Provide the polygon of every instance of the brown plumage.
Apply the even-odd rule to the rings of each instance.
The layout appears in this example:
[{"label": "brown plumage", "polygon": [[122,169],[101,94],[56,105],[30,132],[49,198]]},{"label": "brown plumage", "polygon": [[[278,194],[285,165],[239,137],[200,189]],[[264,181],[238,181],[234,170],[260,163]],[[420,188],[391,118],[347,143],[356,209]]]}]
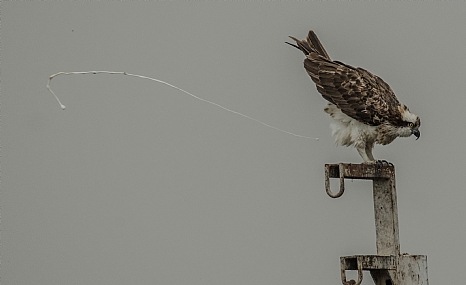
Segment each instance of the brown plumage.
[{"label": "brown plumage", "polygon": [[311,29],[306,40],[299,40],[293,37],[289,37],[295,40],[297,45],[293,45],[301,50],[306,56],[304,63],[304,67],[316,85],[319,92],[326,100],[336,105],[345,114],[361,122],[374,126],[379,125],[385,121],[389,121],[394,125],[401,125],[403,120],[398,109],[401,106],[390,86],[379,77],[362,68],[357,68],[341,62],[331,60],[315,33]]},{"label": "brown plumage", "polygon": [[318,91],[329,103],[324,110],[334,118],[332,125],[333,133],[337,144],[348,146],[352,145],[356,147],[365,163],[371,163],[375,161],[372,155],[373,143],[389,144],[397,137],[406,137],[414,134],[418,139],[420,135],[419,129],[420,121],[418,116],[411,113],[407,107],[399,102],[389,85],[379,77],[362,68],[356,67],[337,61],[332,61],[315,33],[311,29],[305,41],[291,37],[296,43],[291,45],[299,49],[305,54],[304,67],[316,86]]}]

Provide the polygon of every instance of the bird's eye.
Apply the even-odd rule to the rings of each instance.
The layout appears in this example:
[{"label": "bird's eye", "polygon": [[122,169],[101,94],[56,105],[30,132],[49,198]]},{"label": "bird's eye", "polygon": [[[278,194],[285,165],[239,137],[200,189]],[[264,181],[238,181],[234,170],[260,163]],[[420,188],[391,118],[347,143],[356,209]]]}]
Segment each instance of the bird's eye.
[{"label": "bird's eye", "polygon": [[414,125],[412,122],[407,125],[412,128]]}]

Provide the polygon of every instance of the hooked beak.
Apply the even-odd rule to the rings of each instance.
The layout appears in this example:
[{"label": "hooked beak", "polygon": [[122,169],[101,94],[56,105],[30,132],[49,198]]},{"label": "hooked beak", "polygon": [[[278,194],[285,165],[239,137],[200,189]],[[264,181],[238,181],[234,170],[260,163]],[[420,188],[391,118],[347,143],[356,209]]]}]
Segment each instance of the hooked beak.
[{"label": "hooked beak", "polygon": [[420,136],[420,131],[416,129],[413,129],[412,132],[412,134],[416,136],[416,140],[418,140]]}]

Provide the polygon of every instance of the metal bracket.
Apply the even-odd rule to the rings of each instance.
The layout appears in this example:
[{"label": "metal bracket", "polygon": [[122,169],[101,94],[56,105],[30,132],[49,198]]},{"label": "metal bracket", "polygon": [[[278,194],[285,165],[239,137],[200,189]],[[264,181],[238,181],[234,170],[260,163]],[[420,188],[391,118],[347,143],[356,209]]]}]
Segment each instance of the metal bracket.
[{"label": "metal bracket", "polygon": [[[338,163],[340,164],[325,164],[325,186],[327,194],[332,198],[338,198],[342,196],[345,190],[344,180],[345,178],[354,179],[372,180],[377,179],[392,179],[394,176],[394,165],[386,165],[380,166],[376,165],[364,164]],[[330,188],[330,178],[339,178],[340,184],[340,188],[338,193],[333,193]]]},{"label": "metal bracket", "polygon": [[[369,271],[376,285],[396,284],[397,285],[428,285],[427,270],[427,257],[423,255],[403,255],[357,255],[340,257],[341,273],[342,285],[361,285],[363,278],[363,271]],[[352,280],[348,281],[346,279],[346,270],[358,270],[358,280],[356,281]]]},{"label": "metal bracket", "polygon": [[356,267],[358,272],[358,280],[356,281],[352,280],[348,281],[346,279],[346,270],[349,269],[354,269],[347,265],[347,260],[344,256],[340,258],[341,266],[341,276],[342,284],[345,285],[359,285],[362,283],[363,277],[363,265],[358,258],[355,259],[356,263]]}]

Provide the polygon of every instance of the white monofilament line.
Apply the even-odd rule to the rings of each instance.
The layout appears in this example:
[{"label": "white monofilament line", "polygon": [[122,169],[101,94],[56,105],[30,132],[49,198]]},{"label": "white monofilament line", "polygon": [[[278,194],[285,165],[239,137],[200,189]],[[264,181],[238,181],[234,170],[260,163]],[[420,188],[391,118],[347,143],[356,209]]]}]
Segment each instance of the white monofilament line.
[{"label": "white monofilament line", "polygon": [[292,133],[273,126],[251,117],[236,111],[229,109],[218,104],[199,97],[188,92],[178,87],[158,79],[153,78],[141,75],[126,73],[128,72],[112,71],[85,71],[83,72],[59,72],[50,76],[46,88],[52,93],[62,109],[65,110],[66,107],[61,102],[57,96],[50,87],[51,80],[55,77],[59,75],[64,75],[87,74],[102,74],[100,73],[109,74],[117,74],[135,77],[151,80],[160,83],[164,84],[170,87],[178,90],[196,99],[218,107],[227,111],[241,116],[261,124],[265,126],[279,131],[296,137],[308,139],[318,140],[320,139]]}]

